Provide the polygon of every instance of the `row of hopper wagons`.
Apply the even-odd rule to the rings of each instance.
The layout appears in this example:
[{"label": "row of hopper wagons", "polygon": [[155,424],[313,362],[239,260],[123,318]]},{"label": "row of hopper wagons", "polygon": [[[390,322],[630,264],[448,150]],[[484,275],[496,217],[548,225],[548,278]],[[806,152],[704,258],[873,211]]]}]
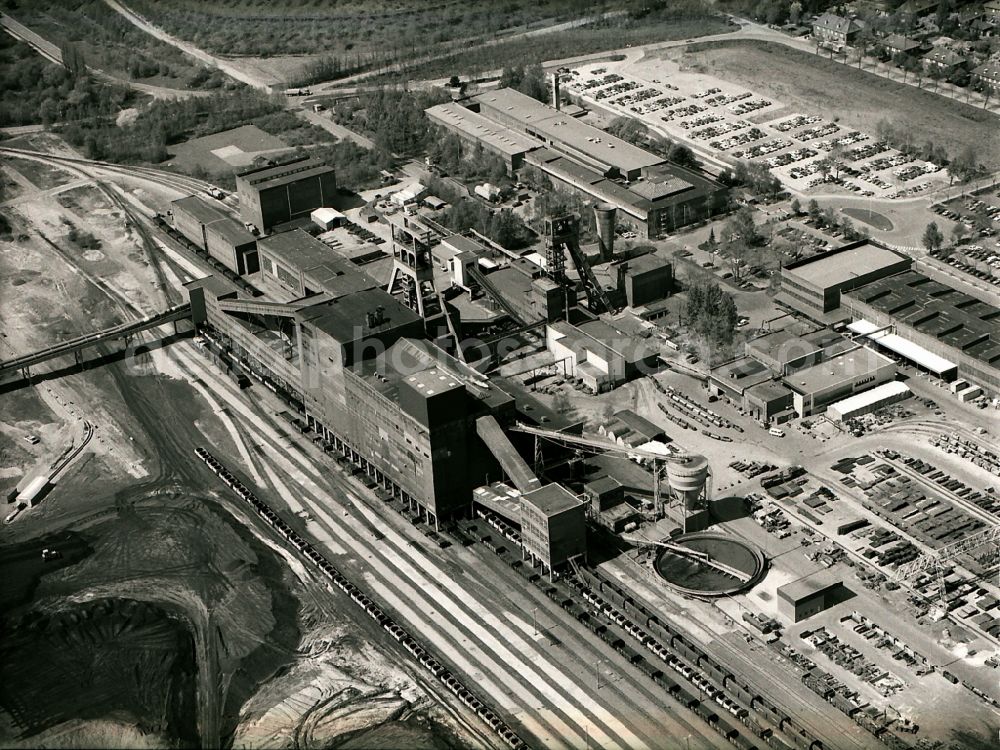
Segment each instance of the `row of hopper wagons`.
[{"label": "row of hopper wagons", "polygon": [[325,578],[342,591],[418,661],[422,666],[493,730],[506,746],[514,750],[528,750],[528,745],[504,722],[502,718],[461,682],[455,675],[391,617],[380,608],[377,603],[351,582],[311,544],[284,522],[272,508],[258,498],[234,475],[205,448],[197,447],[194,453],[268,525],[295,548]]},{"label": "row of hopper wagons", "polygon": [[[582,567],[577,570],[579,577],[570,581],[582,595],[598,593],[614,610],[603,615],[619,626],[652,652],[654,661],[650,661],[630,646],[589,609],[571,599],[563,607],[673,696],[677,701],[694,711],[737,747],[746,748],[758,747],[751,740],[720,720],[709,701],[702,701],[701,696],[707,696],[742,723],[767,746],[779,750],[788,750],[788,746],[767,727],[761,727],[750,712],[756,714],[786,734],[797,750],[822,750],[824,744],[820,740],[812,738],[787,715],[678,632],[624,592],[614,583],[605,579],[598,571]],[[659,669],[656,662],[666,662],[698,691],[697,697],[673,678]]]}]

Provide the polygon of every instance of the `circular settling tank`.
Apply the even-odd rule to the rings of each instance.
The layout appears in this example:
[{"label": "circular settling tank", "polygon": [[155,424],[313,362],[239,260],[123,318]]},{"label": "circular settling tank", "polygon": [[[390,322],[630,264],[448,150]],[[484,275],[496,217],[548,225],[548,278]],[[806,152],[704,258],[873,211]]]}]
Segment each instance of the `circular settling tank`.
[{"label": "circular settling tank", "polygon": [[756,584],[764,573],[765,565],[763,554],[750,544],[724,535],[708,533],[696,533],[681,536],[669,541],[677,548],[661,547],[654,564],[655,569],[671,588],[688,595],[706,597],[729,595],[742,591]]}]

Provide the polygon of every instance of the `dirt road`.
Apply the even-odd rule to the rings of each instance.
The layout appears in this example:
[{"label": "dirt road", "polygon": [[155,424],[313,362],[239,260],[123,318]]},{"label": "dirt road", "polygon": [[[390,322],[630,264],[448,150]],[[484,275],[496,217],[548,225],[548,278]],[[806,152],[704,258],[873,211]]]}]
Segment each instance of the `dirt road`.
[{"label": "dirt road", "polygon": [[133,11],[115,0],[105,0],[107,5],[137,27],[145,32],[166,43],[176,47],[190,56],[213,67],[218,68],[234,79],[256,88],[267,91],[271,90],[272,81],[266,81],[262,77],[248,73],[236,65],[222,58],[216,57],[191,44],[171,35],[150,23]]}]

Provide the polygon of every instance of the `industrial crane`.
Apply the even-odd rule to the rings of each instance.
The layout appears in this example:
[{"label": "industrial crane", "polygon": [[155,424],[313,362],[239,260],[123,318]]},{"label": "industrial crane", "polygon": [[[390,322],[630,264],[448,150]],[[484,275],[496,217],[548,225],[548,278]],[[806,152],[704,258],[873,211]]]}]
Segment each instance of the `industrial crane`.
[{"label": "industrial crane", "polygon": [[578,449],[588,449],[596,453],[604,453],[623,456],[628,458],[649,460],[653,463],[654,487],[654,511],[657,517],[662,516],[661,491],[661,474],[664,467],[668,468],[668,480],[673,488],[682,495],[686,521],[687,511],[694,502],[703,496],[710,473],[704,456],[680,451],[669,453],[642,447],[632,447],[599,437],[578,435],[536,427],[518,422],[510,429],[532,435],[536,437],[536,457],[540,452],[539,439],[545,439]]},{"label": "industrial crane", "polygon": [[929,572],[936,575],[938,583],[938,600],[942,613],[946,611],[944,604],[945,589],[944,582],[944,572],[950,562],[962,554],[990,544],[994,545],[994,551],[1000,539],[1000,525],[994,525],[963,539],[953,542],[935,550],[925,553],[913,560],[897,567],[890,578],[896,583],[901,584],[913,580],[921,573]]}]

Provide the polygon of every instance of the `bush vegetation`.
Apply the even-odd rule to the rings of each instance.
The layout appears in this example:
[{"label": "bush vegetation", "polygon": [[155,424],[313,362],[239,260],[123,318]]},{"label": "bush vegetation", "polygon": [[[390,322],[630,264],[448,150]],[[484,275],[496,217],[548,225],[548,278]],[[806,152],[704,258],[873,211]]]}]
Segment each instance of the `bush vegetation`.
[{"label": "bush vegetation", "polygon": [[[524,65],[658,42],[696,37],[724,32],[730,28],[727,21],[696,0],[666,4],[644,16],[630,13],[540,37],[518,38],[488,46],[466,48],[407,67],[405,78],[434,78],[459,74],[464,78],[475,78],[497,71],[499,60],[517,60]],[[383,77],[388,81],[396,81],[402,76],[389,72]]]},{"label": "bush vegetation", "polygon": [[473,229],[507,249],[518,249],[530,243],[533,237],[531,232],[519,215],[508,209],[491,210],[479,200],[462,191],[455,183],[438,177],[429,180],[428,189],[434,194],[449,202],[449,206],[439,218],[440,222],[453,231],[458,232]]},{"label": "bush vegetation", "polygon": [[401,88],[389,87],[363,93],[358,100],[351,100],[339,103],[334,107],[333,116],[336,121],[351,129],[366,135],[374,141],[378,149],[394,154],[407,155],[423,153],[429,145],[431,129],[423,109],[450,100],[450,96],[442,90],[436,89],[429,91],[409,91]]},{"label": "bush vegetation", "polygon": [[81,148],[86,158],[119,162],[159,162],[168,158],[167,145],[190,138],[203,136],[253,122],[257,118],[281,111],[283,105],[282,98],[248,89],[211,97],[157,100],[145,107],[132,122],[119,126],[110,118],[98,118],[85,122],[72,122],[62,127],[61,132],[72,145]]},{"label": "bush vegetation", "polygon": [[41,57],[26,45],[20,43],[3,33],[0,40],[0,127],[83,120],[114,117],[122,108],[134,103],[137,97],[126,88],[97,82],[85,74],[75,75]]},{"label": "bush vegetation", "polygon": [[644,123],[633,117],[620,116],[613,119],[606,129],[611,134],[660,156],[680,166],[698,169],[700,165],[691,149],[683,144],[673,142],[649,129]]},{"label": "bush vegetation", "polygon": [[86,64],[115,76],[141,80],[155,77],[173,79],[164,83],[169,86],[210,88],[221,85],[223,79],[196,62],[175,47],[159,40],[139,29],[101,0],[48,0],[44,2],[27,2],[8,2],[8,12],[35,32],[64,49],[73,46]]},{"label": "bush vegetation", "polygon": [[[427,5],[400,0],[345,1],[334,4],[321,0],[292,0],[278,5],[262,0],[222,0],[210,4],[199,0],[134,0],[129,4],[158,26],[211,52],[232,55],[273,56],[287,54],[325,54],[338,56],[343,67],[370,65],[365,57],[376,51],[385,63],[453,49],[462,40],[490,40],[530,25],[576,19],[605,12],[621,10],[653,19],[658,11],[641,10],[650,4],[647,0],[583,3],[573,0],[501,0],[497,2],[470,3],[465,0],[441,0]],[[682,0],[668,4],[690,6],[704,14],[704,0]]]}]

